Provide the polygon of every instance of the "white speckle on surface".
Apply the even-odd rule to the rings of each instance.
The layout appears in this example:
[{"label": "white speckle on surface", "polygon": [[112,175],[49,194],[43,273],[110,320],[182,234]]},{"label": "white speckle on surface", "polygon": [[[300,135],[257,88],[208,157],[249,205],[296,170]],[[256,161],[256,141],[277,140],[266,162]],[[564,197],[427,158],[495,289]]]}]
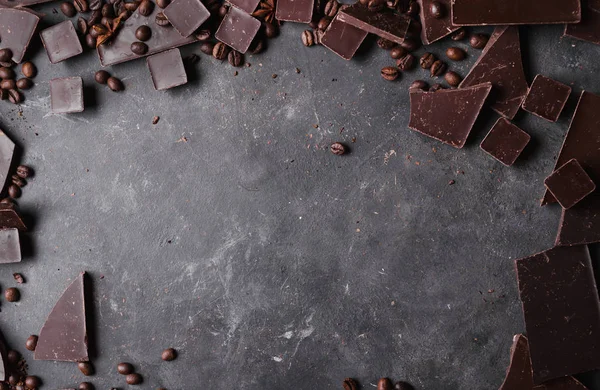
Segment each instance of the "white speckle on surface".
[{"label": "white speckle on surface", "polygon": [[274,361],[279,363],[283,361],[283,358],[277,356],[273,356],[272,358]]},{"label": "white speckle on surface", "polygon": [[291,339],[293,335],[293,331],[288,331],[282,334],[283,335],[277,336],[280,338]]}]

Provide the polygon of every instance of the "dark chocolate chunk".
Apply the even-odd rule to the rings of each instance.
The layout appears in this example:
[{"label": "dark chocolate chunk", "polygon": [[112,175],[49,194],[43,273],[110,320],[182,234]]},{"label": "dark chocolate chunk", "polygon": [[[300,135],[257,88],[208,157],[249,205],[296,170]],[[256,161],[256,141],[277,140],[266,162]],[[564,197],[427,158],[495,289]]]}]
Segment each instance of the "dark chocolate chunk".
[{"label": "dark chocolate chunk", "polygon": [[228,4],[229,3],[246,12],[250,14],[251,14],[255,11],[257,7],[260,2],[260,0],[228,0]]},{"label": "dark chocolate chunk", "polygon": [[335,18],[334,18],[321,38],[321,44],[340,56],[349,61],[354,55],[366,37],[368,33],[363,30],[344,22],[340,18],[340,12]]},{"label": "dark chocolate chunk", "polygon": [[600,0],[588,0],[587,3],[583,1],[582,17],[581,22],[576,24],[567,24],[565,27],[564,35],[596,44],[600,46]]},{"label": "dark chocolate chunk", "polygon": [[379,36],[390,41],[400,44],[404,42],[411,20],[411,19],[404,15],[389,11],[382,11],[378,12],[372,11],[366,6],[358,2],[353,5],[342,9],[338,14],[339,20],[365,31]]},{"label": "dark chocolate chunk", "polygon": [[504,381],[498,390],[515,390],[519,389],[524,390],[530,390],[534,387],[528,340],[524,335],[520,334],[514,336],[510,352],[510,362]]},{"label": "dark chocolate chunk", "polygon": [[82,53],[83,51],[80,41],[74,26],[70,20],[66,20],[42,31],[41,30],[40,36],[51,63],[55,64]]},{"label": "dark chocolate chunk", "polygon": [[410,119],[409,128],[457,148],[463,147],[480,112],[492,88],[490,82],[468,88],[460,89],[439,90],[435,92],[428,92],[416,89],[410,90]]},{"label": "dark chocolate chunk", "polygon": [[523,109],[537,116],[552,122],[557,121],[571,93],[571,88],[564,84],[549,78],[542,75],[537,75],[534,80],[529,90],[526,98],[522,106]]},{"label": "dark chocolate chunk", "polygon": [[576,159],[572,159],[552,173],[544,182],[546,187],[564,209],[568,209],[574,206],[594,191],[596,187],[594,183]]},{"label": "dark chocolate chunk", "polygon": [[[452,33],[460,28],[452,24],[450,9],[451,5],[451,0],[418,0],[420,7],[420,19],[422,27],[421,34],[421,38],[424,44],[430,44]],[[433,3],[437,3],[445,10],[438,19],[429,12]]]},{"label": "dark chocolate chunk", "polygon": [[13,263],[21,261],[21,253],[18,229],[14,228],[5,228],[0,230],[0,263]]},{"label": "dark chocolate chunk", "polygon": [[4,8],[0,8],[0,48],[10,48],[13,55],[12,60],[17,63],[21,62],[39,22],[40,17],[27,10]]},{"label": "dark chocolate chunk", "polygon": [[0,228],[16,228],[21,231],[26,231],[27,229],[23,221],[17,212],[15,204],[0,203]]},{"label": "dark chocolate chunk", "polygon": [[452,21],[454,25],[462,26],[469,25],[479,26],[484,25],[506,25],[529,24],[551,24],[578,23],[581,19],[581,0],[484,0],[452,0]]},{"label": "dark chocolate chunk", "polygon": [[210,17],[210,13],[200,0],[173,0],[162,12],[174,28],[180,33],[182,37],[186,37],[190,36]]},{"label": "dark chocolate chunk", "polygon": [[507,166],[513,165],[516,160],[530,141],[530,135],[528,134],[505,118],[499,118],[488,134],[482,142],[480,148],[502,163]]},{"label": "dark chocolate chunk", "polygon": [[310,23],[312,19],[314,6],[314,0],[277,0],[276,7],[275,18],[278,20],[302,23]]},{"label": "dark chocolate chunk", "polygon": [[229,11],[228,11],[215,34],[215,38],[237,51],[245,54],[260,28],[260,21],[245,12],[234,7],[229,7]]},{"label": "dark chocolate chunk", "polygon": [[50,81],[51,108],[52,112],[57,114],[66,113],[82,112],[84,110],[83,91],[83,82],[81,77],[69,77],[67,78],[59,78],[51,80]]},{"label": "dark chocolate chunk", "polygon": [[572,376],[555,379],[534,387],[533,390],[587,390],[589,389]]},{"label": "dark chocolate chunk", "polygon": [[175,87],[187,83],[187,77],[182,58],[179,49],[175,48],[147,57],[147,65],[151,75],[155,89],[158,90],[163,90]]},{"label": "dark chocolate chunk", "polygon": [[523,311],[530,349],[534,383],[538,384],[548,380],[600,368],[600,303],[589,252],[587,246],[559,247],[515,262],[520,296],[523,306]]},{"label": "dark chocolate chunk", "polygon": [[563,209],[559,225],[559,229],[556,240],[556,246],[570,246],[588,244],[600,242],[600,193],[594,192],[576,205],[567,210]]},{"label": "dark chocolate chunk", "polygon": [[8,181],[9,174],[14,154],[15,145],[13,142],[4,132],[0,131],[0,193]]},{"label": "dark chocolate chunk", "polygon": [[88,361],[87,338],[86,318],[84,288],[85,272],[82,272],[65,291],[56,304],[49,315],[40,332],[34,356],[35,360],[48,360],[78,362]]},{"label": "dark chocolate chunk", "polygon": [[514,118],[528,91],[528,85],[526,80],[522,63],[518,27],[497,27],[481,55],[469,73],[458,88],[468,87],[490,81],[494,87],[494,100],[491,108],[508,119]]}]

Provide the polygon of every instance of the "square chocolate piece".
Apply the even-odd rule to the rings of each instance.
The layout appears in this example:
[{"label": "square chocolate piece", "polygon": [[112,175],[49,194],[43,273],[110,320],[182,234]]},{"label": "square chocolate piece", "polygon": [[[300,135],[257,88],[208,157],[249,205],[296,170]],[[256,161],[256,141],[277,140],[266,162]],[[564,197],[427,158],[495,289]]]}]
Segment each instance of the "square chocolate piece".
[{"label": "square chocolate piece", "polygon": [[496,123],[482,142],[480,148],[502,163],[507,166],[513,165],[516,160],[530,141],[530,135],[525,132],[505,118],[500,118]]},{"label": "square chocolate piece", "polygon": [[13,263],[21,261],[21,253],[18,229],[14,228],[9,228],[5,229],[0,229],[0,263]]},{"label": "square chocolate piece", "polygon": [[191,35],[210,17],[210,13],[200,0],[175,0],[164,9],[163,13],[168,20],[172,25],[183,37],[187,37]]},{"label": "square chocolate piece", "polygon": [[302,23],[309,23],[312,19],[314,7],[314,0],[277,0],[275,18],[278,20]]},{"label": "square chocolate piece", "polygon": [[51,108],[52,112],[57,114],[64,113],[82,112],[84,110],[83,91],[83,82],[81,77],[71,77],[67,78],[59,78],[50,80]]},{"label": "square chocolate piece", "polygon": [[230,7],[228,11],[215,34],[215,38],[241,53],[245,53],[259,30],[261,25],[260,21],[243,11],[234,7]]},{"label": "square chocolate piece", "polygon": [[182,58],[179,49],[175,48],[161,53],[150,56],[147,59],[147,65],[151,75],[155,89],[158,90],[163,90],[175,87],[187,83],[187,77]]},{"label": "square chocolate piece", "polygon": [[73,24],[70,20],[66,20],[40,32],[42,42],[46,50],[51,63],[55,64],[82,53],[83,51],[80,41]]},{"label": "square chocolate piece", "polygon": [[349,61],[354,55],[366,37],[368,33],[363,30],[344,22],[340,18],[340,13],[332,20],[321,39],[321,44],[340,56]]},{"label": "square chocolate piece", "polygon": [[40,17],[25,9],[0,8],[0,48],[10,48],[13,54],[12,60],[17,63],[21,62],[38,25]]},{"label": "square chocolate piece", "polygon": [[595,184],[576,159],[572,159],[552,173],[544,182],[550,192],[564,209],[569,209],[581,201],[588,195],[592,193],[596,188]]},{"label": "square chocolate piece", "polygon": [[557,121],[571,93],[571,88],[564,84],[549,78],[542,75],[537,75],[529,90],[526,98],[522,106],[523,109],[537,116],[552,122]]},{"label": "square chocolate piece", "polygon": [[257,7],[260,2],[260,0],[227,0],[227,2],[248,13],[251,14],[255,11]]}]

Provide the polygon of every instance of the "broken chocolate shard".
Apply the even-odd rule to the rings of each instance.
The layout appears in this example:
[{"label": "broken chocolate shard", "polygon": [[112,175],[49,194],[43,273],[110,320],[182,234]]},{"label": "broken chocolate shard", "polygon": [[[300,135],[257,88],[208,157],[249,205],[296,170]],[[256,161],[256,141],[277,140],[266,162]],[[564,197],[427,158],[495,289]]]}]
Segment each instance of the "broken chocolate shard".
[{"label": "broken chocolate shard", "polygon": [[435,92],[427,92],[420,90],[410,90],[410,119],[409,128],[442,142],[458,148],[463,147],[484,104],[492,88],[491,82],[461,89],[446,89]]},{"label": "broken chocolate shard", "polygon": [[556,239],[556,246],[571,246],[596,243],[600,241],[600,193],[594,192],[576,205],[567,210],[563,209],[559,225],[559,230]]},{"label": "broken chocolate shard", "polygon": [[468,87],[490,81],[494,87],[492,107],[497,113],[509,119],[513,119],[520,107],[528,91],[528,85],[526,80],[522,62],[519,38],[518,27],[500,27],[496,28],[479,58],[469,73],[461,83],[458,88]]},{"label": "broken chocolate shard", "polygon": [[321,38],[321,44],[329,49],[344,59],[349,60],[352,58],[368,34],[367,32],[344,22],[340,18],[341,13],[338,13],[331,22]]},{"label": "broken chocolate shard", "polygon": [[528,144],[531,138],[528,134],[505,118],[499,118],[488,134],[482,142],[480,148],[502,163],[507,166],[512,166]]},{"label": "broken chocolate shard", "polygon": [[70,285],[61,296],[49,315],[40,332],[33,359],[40,360],[46,360],[80,362],[88,361],[87,336],[85,303],[84,288],[85,272],[82,272]]},{"label": "broken chocolate shard", "polygon": [[338,15],[340,21],[353,26],[369,33],[372,33],[390,41],[400,44],[404,42],[407,33],[410,25],[410,19],[404,15],[390,11],[375,11],[369,10],[367,6],[358,2],[350,6],[341,9]]},{"label": "broken chocolate shard", "polygon": [[14,228],[7,228],[3,229],[0,229],[0,264],[12,263],[21,262],[21,250],[20,246],[19,233],[18,229]]},{"label": "broken chocolate shard", "polygon": [[580,0],[484,0],[452,0],[452,21],[454,25],[463,26],[502,25],[537,24],[553,24],[578,23],[581,19],[581,7]]},{"label": "broken chocolate shard", "polygon": [[515,261],[519,290],[531,356],[534,383],[538,384],[552,379],[600,368],[600,303],[589,252],[587,246],[559,247],[522,259]]},{"label": "broken chocolate shard", "polygon": [[574,24],[567,24],[565,27],[564,36],[566,36],[600,45],[600,0],[590,0],[582,3],[582,19],[580,23]]},{"label": "broken chocolate shard", "polygon": [[6,204],[0,203],[0,228],[15,228],[21,231],[26,231],[27,229],[23,221],[19,215],[16,208],[15,204]]},{"label": "broken chocolate shard", "polygon": [[11,49],[13,56],[12,60],[17,63],[21,62],[37,27],[40,17],[27,10],[4,8],[0,8],[0,48],[7,48]]},{"label": "broken chocolate shard", "polygon": [[208,10],[200,0],[174,0],[164,9],[163,13],[164,15],[175,29],[180,33],[182,37],[188,37],[206,21],[210,17],[210,13]]},{"label": "broken chocolate shard", "polygon": [[[430,44],[450,34],[461,27],[453,26],[451,16],[451,0],[418,0],[420,7],[420,19],[422,27],[421,34],[421,38],[424,44]],[[439,18],[437,17],[430,12],[431,7],[433,2],[437,2],[442,8],[442,12]]]},{"label": "broken chocolate shard", "polygon": [[594,191],[596,187],[594,183],[576,159],[572,159],[552,173],[544,182],[547,188],[564,209],[568,209],[574,206]]},{"label": "broken chocolate shard", "polygon": [[571,93],[571,88],[564,84],[549,78],[542,75],[537,75],[534,80],[523,103],[522,108],[526,111],[551,122],[556,122],[562,112]]},{"label": "broken chocolate shard", "polygon": [[498,390],[515,390],[519,389],[524,390],[528,390],[532,389],[534,385],[533,380],[533,375],[530,357],[529,346],[527,338],[521,334],[513,336],[513,343],[510,352],[510,362],[504,381]]},{"label": "broken chocolate shard", "polygon": [[314,0],[277,0],[275,18],[278,20],[302,23],[309,23],[312,19],[314,7]]},{"label": "broken chocolate shard", "polygon": [[13,142],[4,132],[0,131],[0,191],[1,193],[8,180],[11,166],[14,154],[15,145]]},{"label": "broken chocolate shard", "polygon": [[258,32],[261,24],[260,21],[247,13],[235,7],[230,7],[227,13],[223,19],[215,35],[216,39],[224,43],[240,53],[246,53],[252,41]]},{"label": "broken chocolate shard", "polygon": [[154,86],[156,90],[163,90],[172,88],[187,83],[187,76],[179,48],[169,50],[147,57],[147,65],[151,75]]}]

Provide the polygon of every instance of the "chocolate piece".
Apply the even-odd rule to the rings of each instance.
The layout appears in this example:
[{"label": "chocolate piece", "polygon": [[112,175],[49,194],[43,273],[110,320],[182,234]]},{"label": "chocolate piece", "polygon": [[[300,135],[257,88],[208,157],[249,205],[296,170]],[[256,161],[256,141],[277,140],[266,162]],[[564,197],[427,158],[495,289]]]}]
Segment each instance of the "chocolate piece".
[{"label": "chocolate piece", "polygon": [[600,193],[594,192],[576,205],[567,210],[563,209],[556,241],[556,246],[568,246],[590,244],[600,242]]},{"label": "chocolate piece", "polygon": [[534,385],[533,380],[533,375],[530,357],[529,346],[527,338],[524,335],[520,334],[514,336],[511,348],[510,362],[504,381],[498,390],[514,390],[519,389],[524,390],[528,390],[532,389]]},{"label": "chocolate piece", "polygon": [[[558,158],[556,162],[555,168],[563,165],[573,158],[577,159],[580,164],[595,183],[600,182],[600,152],[600,138],[597,134],[600,123],[600,96],[584,91],[581,95],[575,112]],[[556,201],[550,193],[546,191],[542,204],[554,203]]]},{"label": "chocolate piece", "polygon": [[277,0],[276,7],[275,18],[278,20],[303,23],[308,23],[312,20],[314,5],[314,0]]},{"label": "chocolate piece", "polygon": [[250,14],[251,14],[255,11],[257,7],[260,2],[260,0],[227,0],[228,3]]},{"label": "chocolate piece", "polygon": [[13,263],[21,261],[21,254],[19,236],[18,229],[14,228],[8,228],[6,229],[0,229],[0,263]]},{"label": "chocolate piece", "polygon": [[502,25],[535,24],[551,24],[578,23],[581,19],[581,7],[580,0],[484,0],[452,0],[452,21],[454,25],[463,26]]},{"label": "chocolate piece", "polygon": [[30,7],[28,6],[50,2],[55,0],[0,0],[0,7],[13,8]]},{"label": "chocolate piece", "polygon": [[588,0],[587,3],[583,1],[582,17],[581,22],[577,24],[567,24],[565,27],[564,35],[596,44],[600,46],[600,0]]},{"label": "chocolate piece", "polygon": [[18,214],[15,205],[11,204],[6,204],[0,203],[0,228],[16,228],[22,231],[26,231],[27,229],[24,223]]},{"label": "chocolate piece", "polygon": [[[418,0],[420,7],[420,19],[422,27],[421,34],[421,39],[425,45],[430,44],[446,36],[459,29],[460,27],[452,25],[451,12],[451,0]],[[435,2],[439,3],[444,9],[441,17],[437,18],[430,12],[431,5]]]},{"label": "chocolate piece", "polygon": [[572,159],[552,173],[544,182],[547,188],[564,209],[569,209],[578,203],[588,195],[593,192],[596,188],[594,183],[576,159]]},{"label": "chocolate piece", "polygon": [[7,182],[9,176],[9,172],[12,164],[12,160],[14,155],[15,144],[13,142],[4,132],[0,131],[0,193]]},{"label": "chocolate piece", "polygon": [[589,252],[587,246],[558,247],[515,262],[518,279],[520,297],[523,305],[523,311],[530,349],[534,383],[538,384],[548,380],[600,368],[600,303]]},{"label": "chocolate piece", "polygon": [[248,49],[259,29],[261,24],[258,20],[245,12],[234,7],[230,7],[228,11],[215,34],[215,38],[241,53],[245,53]]},{"label": "chocolate piece", "polygon": [[372,33],[390,41],[400,44],[404,42],[411,20],[404,15],[389,11],[381,11],[377,12],[369,10],[367,6],[358,2],[353,5],[342,9],[338,15],[340,21],[351,25],[367,32]]},{"label": "chocolate piece", "polygon": [[552,122],[557,121],[571,93],[571,88],[564,84],[549,78],[541,75],[537,75],[529,90],[526,98],[522,106],[523,109],[537,116]]},{"label": "chocolate piece", "polygon": [[341,13],[338,13],[334,19],[331,22],[321,38],[321,44],[340,56],[349,61],[354,55],[366,37],[368,33],[365,31],[341,21],[340,17]]},{"label": "chocolate piece", "polygon": [[83,82],[81,77],[69,77],[67,78],[59,78],[51,80],[50,81],[51,108],[52,112],[57,114],[68,113],[81,112],[84,110],[83,93]]},{"label": "chocolate piece", "polygon": [[82,272],[64,292],[50,313],[39,334],[38,343],[34,355],[34,360],[48,360],[78,362],[88,361],[86,319],[84,289],[85,272]]},{"label": "chocolate piece", "polygon": [[[187,37],[182,37],[178,31],[169,27],[163,27],[155,25],[155,19],[157,14],[163,10],[158,7],[154,7],[152,12],[148,17],[142,16],[139,12],[135,12],[126,20],[116,36],[112,39],[110,43],[100,45],[97,49],[101,64],[107,66],[132,60],[138,58],[158,53],[168,49],[174,48],[197,41],[194,35]],[[152,29],[152,38],[146,42],[148,48],[148,52],[142,55],[138,55],[132,52],[130,48],[131,44],[136,41],[135,32],[140,25],[149,25]]]},{"label": "chocolate piece", "polygon": [[182,58],[179,49],[175,48],[152,56],[147,57],[147,65],[151,75],[155,89],[158,90],[164,90],[187,83],[187,77]]},{"label": "chocolate piece", "polygon": [[461,83],[458,88],[468,87],[490,81],[494,87],[494,93],[492,109],[508,119],[514,118],[528,91],[528,86],[525,76],[522,63],[518,27],[497,27],[491,37],[481,55],[469,73]]},{"label": "chocolate piece", "polygon": [[163,13],[175,29],[180,33],[182,37],[187,37],[191,35],[210,17],[210,13],[200,0],[174,0],[164,9]]},{"label": "chocolate piece", "polygon": [[480,148],[502,163],[507,166],[512,166],[529,142],[531,136],[505,118],[499,118],[488,134],[482,142]]},{"label": "chocolate piece", "polygon": [[45,48],[51,63],[55,64],[82,53],[83,51],[80,41],[73,24],[70,20],[66,20],[42,31],[40,35],[43,44]]},{"label": "chocolate piece", "polygon": [[589,390],[583,384],[573,377],[569,376],[569,377],[560,378],[549,381],[542,384],[533,388],[533,390]]},{"label": "chocolate piece", "polygon": [[21,62],[39,22],[40,17],[26,10],[4,8],[0,8],[0,48],[10,48],[13,54],[12,60],[17,63]]},{"label": "chocolate piece", "polygon": [[433,92],[426,92],[422,90],[410,90],[410,119],[409,128],[457,148],[463,147],[474,124],[492,87],[491,83],[482,83],[484,84],[462,89],[446,89]]}]

